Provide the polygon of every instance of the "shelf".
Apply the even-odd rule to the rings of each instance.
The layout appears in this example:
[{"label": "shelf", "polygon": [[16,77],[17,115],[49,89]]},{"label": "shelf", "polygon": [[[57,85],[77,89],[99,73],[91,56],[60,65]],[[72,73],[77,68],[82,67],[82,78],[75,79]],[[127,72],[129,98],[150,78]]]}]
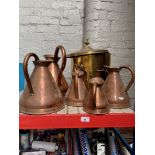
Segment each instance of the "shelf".
[{"label": "shelf", "polygon": [[110,127],[134,127],[135,125],[135,113],[130,109],[129,108],[125,109],[111,109],[109,114],[101,115],[94,115],[85,113],[82,109],[82,107],[78,107],[64,106],[66,107],[62,110],[56,113],[49,114],[43,115],[29,115],[20,113],[19,116],[19,128],[22,129],[41,129],[60,128],[91,128]]}]

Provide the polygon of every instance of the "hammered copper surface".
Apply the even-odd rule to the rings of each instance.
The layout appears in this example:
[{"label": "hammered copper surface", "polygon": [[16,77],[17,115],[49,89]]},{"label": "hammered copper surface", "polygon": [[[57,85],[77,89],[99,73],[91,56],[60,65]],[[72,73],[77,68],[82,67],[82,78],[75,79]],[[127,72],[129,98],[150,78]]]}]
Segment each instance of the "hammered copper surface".
[{"label": "hammered copper surface", "polygon": [[79,70],[80,69],[75,69],[73,73],[72,72],[72,77],[71,84],[66,93],[65,98],[65,102],[67,105],[74,106],[83,106],[83,101],[87,93],[87,89],[83,80],[82,76],[84,75],[83,71]]},{"label": "hammered copper surface", "polygon": [[85,44],[83,48],[80,51],[71,53],[72,54],[67,54],[67,58],[72,58],[71,63],[72,67],[72,71],[74,71],[75,64],[80,65],[78,66],[83,66],[83,71],[85,72],[84,77],[84,81],[86,85],[87,88],[89,88],[89,80],[94,77],[98,76],[102,77],[105,81],[106,77],[106,74],[104,72],[100,72],[100,74],[99,76],[97,71],[98,69],[103,69],[103,65],[105,65],[109,66],[110,64],[110,60],[111,56],[108,50],[100,49],[94,49],[90,47],[88,42],[85,42]]},{"label": "hammered copper surface", "polygon": [[[54,80],[50,72],[49,71],[48,66],[51,62],[52,61],[43,60],[39,60],[38,56],[36,54],[32,53],[28,53],[25,57],[23,64],[24,68],[24,74],[26,79],[27,85],[25,88],[23,93],[20,98],[19,103],[20,112],[30,114],[43,114],[55,112],[61,110],[64,106],[62,97],[61,93]],[[35,66],[30,78],[29,76],[27,66],[28,68],[28,62],[30,57],[32,57],[32,55],[35,59],[36,60],[33,62]]]},{"label": "hammered copper surface", "polygon": [[[128,108],[130,105],[130,99],[127,92],[129,88],[130,88],[134,81],[135,74],[133,70],[130,66],[122,66],[119,68],[114,68],[106,66],[104,66],[104,69],[106,69],[108,73],[108,75],[105,81],[103,88],[105,92],[107,98],[112,109],[113,108]],[[131,74],[131,78],[127,86],[125,87],[123,82],[119,73],[123,68],[129,70]]]},{"label": "hammered copper surface", "polygon": [[[49,70],[53,77],[57,85],[60,89],[63,95],[65,94],[69,86],[68,87],[67,81],[66,81],[64,76],[63,73],[64,70],[66,65],[66,52],[64,47],[60,45],[56,47],[55,51],[54,56],[50,54],[46,55],[43,56],[47,59],[45,60],[53,60],[51,64],[48,66]],[[59,56],[58,58],[58,53],[61,49],[62,59],[62,63],[61,67],[59,67],[58,62],[60,58]],[[59,85],[57,78],[58,80],[58,78],[62,79],[59,81],[61,81]]]},{"label": "hammered copper surface", "polygon": [[104,80],[101,78],[97,77],[90,79],[90,88],[86,97],[84,100],[83,105],[83,110],[88,113],[97,114],[102,114],[109,113],[110,110],[108,101],[103,90],[103,89],[102,85],[103,87]]}]

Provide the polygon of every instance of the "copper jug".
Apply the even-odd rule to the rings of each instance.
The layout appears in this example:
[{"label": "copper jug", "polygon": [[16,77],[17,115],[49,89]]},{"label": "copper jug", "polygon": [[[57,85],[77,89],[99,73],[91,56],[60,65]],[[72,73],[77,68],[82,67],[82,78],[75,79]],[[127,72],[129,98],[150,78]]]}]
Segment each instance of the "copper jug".
[{"label": "copper jug", "polygon": [[83,103],[83,110],[88,113],[97,114],[102,114],[109,113],[109,104],[102,87],[104,82],[105,81],[101,78],[99,77],[95,77],[91,79],[90,78],[89,84],[90,82],[90,90],[89,88],[88,94],[85,99]]},{"label": "copper jug", "polygon": [[[56,47],[55,51],[54,56],[50,54],[44,55],[45,59],[48,60],[53,60],[52,62],[48,67],[57,85],[60,89],[63,95],[64,94],[65,94],[68,88],[68,85],[66,80],[65,79],[64,75],[62,74],[65,68],[66,64],[66,52],[64,47],[60,45]],[[58,62],[60,58],[59,56],[58,58],[58,54],[59,50],[61,50],[62,56],[62,62],[61,69],[58,65]],[[61,72],[60,74],[58,73]]]},{"label": "copper jug", "polygon": [[65,98],[65,102],[66,104],[71,106],[75,106],[80,107],[78,106],[83,106],[83,101],[87,93],[87,89],[83,80],[83,78],[84,72],[82,71],[78,68],[76,68],[72,74],[72,77],[71,84],[66,93]]},{"label": "copper jug", "polygon": [[[108,100],[111,108],[128,108],[130,105],[130,100],[127,92],[133,83],[134,81],[135,74],[133,70],[130,66],[122,66],[118,68],[117,68],[106,66],[105,65],[103,70],[107,70],[108,75],[105,81],[103,88],[107,97]],[[125,87],[123,82],[119,73],[122,69],[126,69],[130,71],[131,75],[131,78],[127,86]]]},{"label": "copper jug", "polygon": [[[20,112],[30,114],[43,114],[55,112],[60,110],[64,107],[63,100],[61,93],[54,80],[50,72],[49,73],[48,65],[52,62],[48,60],[39,60],[38,56],[34,53],[29,53],[25,56],[24,60],[23,65],[24,74],[26,79],[27,85],[23,93],[20,98],[19,105],[20,103]],[[29,76],[27,66],[28,68],[28,62],[30,57],[34,57],[35,59],[35,61],[33,61],[35,67],[30,78]]]}]

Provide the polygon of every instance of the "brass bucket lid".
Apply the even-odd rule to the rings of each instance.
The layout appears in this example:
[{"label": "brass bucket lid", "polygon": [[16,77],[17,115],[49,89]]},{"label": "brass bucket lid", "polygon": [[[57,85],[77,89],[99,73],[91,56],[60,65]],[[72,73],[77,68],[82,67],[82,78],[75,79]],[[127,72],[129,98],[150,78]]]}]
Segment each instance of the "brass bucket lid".
[{"label": "brass bucket lid", "polygon": [[89,46],[90,43],[89,43],[87,39],[84,43],[84,47],[80,50],[76,52],[74,52],[67,54],[67,56],[65,57],[70,58],[75,57],[88,55],[97,54],[105,53],[109,53],[109,51],[104,49],[94,49]]}]

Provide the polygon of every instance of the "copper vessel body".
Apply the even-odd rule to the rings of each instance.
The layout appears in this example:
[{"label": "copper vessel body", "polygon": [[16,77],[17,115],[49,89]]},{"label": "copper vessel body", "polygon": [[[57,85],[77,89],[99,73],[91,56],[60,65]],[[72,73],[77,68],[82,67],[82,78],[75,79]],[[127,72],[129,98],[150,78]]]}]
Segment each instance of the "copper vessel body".
[{"label": "copper vessel body", "polygon": [[109,66],[110,64],[110,60],[111,56],[108,50],[100,49],[92,49],[89,45],[89,43],[85,43],[84,48],[79,51],[80,52],[74,53],[76,52],[67,55],[67,58],[72,58],[71,62],[72,70],[73,71],[74,71],[75,65],[83,66],[84,72],[85,72],[84,77],[84,81],[87,88],[89,88],[89,80],[94,77],[98,76],[103,78],[105,80],[107,75],[103,72],[102,73],[101,71],[99,76],[97,71],[96,73],[96,71],[103,68],[103,65],[105,65]]},{"label": "copper vessel body", "polygon": [[79,106],[83,106],[83,101],[87,93],[87,89],[83,80],[82,76],[84,75],[83,71],[78,70],[80,69],[75,69],[73,73],[72,72],[72,77],[71,84],[66,93],[65,98],[65,102],[67,105],[81,107]]},{"label": "copper vessel body", "polygon": [[[51,54],[44,55],[45,59],[48,60],[52,60],[52,63],[48,66],[49,70],[53,77],[56,83],[63,95],[65,94],[69,86],[68,85],[67,81],[66,81],[64,76],[63,73],[64,70],[66,65],[66,52],[63,46],[60,45],[56,47],[55,52],[53,57]],[[60,58],[59,56],[58,58],[58,53],[61,49],[62,57],[62,63],[61,67],[59,67],[58,62]],[[57,82],[60,81],[60,83]],[[58,79],[59,77],[59,81]]]},{"label": "copper vessel body", "polygon": [[[134,81],[135,74],[133,70],[130,66],[122,66],[119,68],[113,68],[106,66],[105,67],[106,71],[107,69],[108,74],[107,79],[105,81],[103,88],[107,97],[108,100],[111,108],[129,108],[130,106],[130,100],[129,96],[127,92],[129,88],[130,88]],[[127,86],[125,87],[123,82],[119,73],[121,70],[122,69],[127,69],[129,70],[131,74],[131,78]]]},{"label": "copper vessel body", "polygon": [[[20,112],[30,114],[45,114],[55,112],[60,110],[64,107],[62,95],[53,78],[50,72],[49,71],[48,66],[51,62],[52,61],[43,60],[39,60],[38,56],[37,55],[33,53],[30,53],[26,55],[23,63],[24,70],[24,74],[26,79],[27,85],[25,88],[23,93],[20,98],[19,103],[20,104],[19,106]],[[31,77],[29,77],[27,67],[29,58],[33,56],[35,59],[34,63],[35,67],[31,75]]]},{"label": "copper vessel body", "polygon": [[104,80],[101,78],[97,77],[90,79],[90,88],[88,92],[88,94],[85,99],[83,103],[83,110],[88,113],[97,114],[104,114],[109,113],[110,110],[108,101],[103,90],[103,89],[102,85],[103,87]]}]

